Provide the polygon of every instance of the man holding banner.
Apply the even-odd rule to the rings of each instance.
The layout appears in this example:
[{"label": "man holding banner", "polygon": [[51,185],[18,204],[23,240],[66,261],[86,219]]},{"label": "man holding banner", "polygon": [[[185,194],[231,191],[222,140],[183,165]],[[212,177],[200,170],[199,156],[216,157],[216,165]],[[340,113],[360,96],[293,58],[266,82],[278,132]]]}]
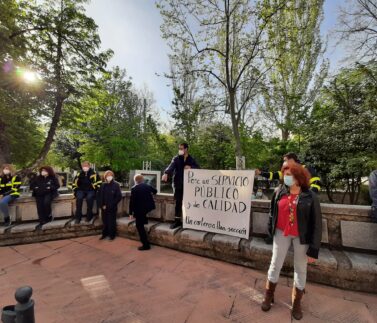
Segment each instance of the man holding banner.
[{"label": "man holding banner", "polygon": [[170,164],[166,169],[162,177],[162,181],[167,182],[169,177],[173,176],[173,183],[174,197],[176,202],[175,209],[175,222],[169,227],[172,229],[182,226],[182,207],[183,195],[184,173],[184,169],[193,169],[200,168],[193,157],[188,153],[188,143],[182,143],[177,147],[179,148],[178,155],[173,158]]}]

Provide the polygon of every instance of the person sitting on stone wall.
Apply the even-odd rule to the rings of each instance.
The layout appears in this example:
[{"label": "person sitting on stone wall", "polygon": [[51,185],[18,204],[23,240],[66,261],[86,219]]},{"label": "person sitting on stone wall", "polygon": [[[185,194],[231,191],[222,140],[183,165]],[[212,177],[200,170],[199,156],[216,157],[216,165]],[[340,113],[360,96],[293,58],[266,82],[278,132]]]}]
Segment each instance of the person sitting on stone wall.
[{"label": "person sitting on stone wall", "polygon": [[21,180],[19,176],[15,175],[15,171],[12,165],[8,164],[4,164],[1,168],[0,175],[0,211],[4,218],[4,226],[11,226],[11,220],[9,214],[9,204],[18,198],[20,194],[19,190],[21,185]]},{"label": "person sitting on stone wall", "polygon": [[74,179],[72,186],[76,200],[76,207],[75,222],[76,224],[80,223],[82,216],[82,210],[83,200],[86,199],[87,206],[86,221],[89,222],[93,219],[93,208],[94,202],[96,198],[96,193],[102,182],[98,173],[91,168],[89,161],[84,161],[81,166],[82,166],[82,171],[79,172]]},{"label": "person sitting on stone wall", "polygon": [[60,186],[58,179],[52,167],[48,166],[44,166],[40,168],[39,173],[32,181],[29,188],[33,191],[32,196],[34,196],[36,200],[37,210],[39,220],[39,224],[36,229],[39,229],[45,224],[53,220],[52,209],[52,200],[58,196],[58,189]]}]

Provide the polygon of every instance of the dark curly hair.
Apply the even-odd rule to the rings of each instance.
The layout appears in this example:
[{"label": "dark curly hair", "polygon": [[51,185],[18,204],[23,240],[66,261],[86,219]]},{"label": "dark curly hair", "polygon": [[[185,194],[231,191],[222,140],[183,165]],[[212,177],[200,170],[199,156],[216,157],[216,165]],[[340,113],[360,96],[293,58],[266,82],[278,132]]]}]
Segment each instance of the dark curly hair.
[{"label": "dark curly hair", "polygon": [[42,170],[46,170],[49,176],[56,176],[56,175],[52,167],[50,166],[45,165],[45,166],[40,167],[39,172],[40,174]]}]

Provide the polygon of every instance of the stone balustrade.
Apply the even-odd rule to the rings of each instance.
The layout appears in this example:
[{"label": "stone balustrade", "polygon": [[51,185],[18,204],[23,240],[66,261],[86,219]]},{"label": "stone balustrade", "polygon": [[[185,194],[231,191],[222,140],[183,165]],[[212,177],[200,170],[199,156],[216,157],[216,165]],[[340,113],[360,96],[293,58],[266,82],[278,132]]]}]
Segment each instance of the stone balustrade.
[{"label": "stone balustrade", "polygon": [[[372,223],[369,214],[370,210],[369,206],[338,205],[336,204],[321,204],[323,219],[322,243],[327,246],[337,249],[347,249],[352,248],[370,251],[377,252],[377,223]],[[21,197],[10,205],[10,212],[13,223],[22,224],[38,220],[35,199],[31,197]],[[255,237],[264,237],[266,233],[268,219],[269,201],[263,200],[253,200],[251,203],[251,235]],[[174,210],[175,204],[172,194],[159,194],[155,197],[156,205],[156,209],[147,216],[161,222],[168,222],[174,220]],[[55,199],[52,205],[53,212],[55,219],[67,219],[73,216],[75,212],[75,201],[72,194],[64,194]],[[123,192],[123,198],[118,207],[118,217],[128,215],[130,192]],[[83,212],[84,216],[86,212],[86,205],[84,200]],[[18,230],[15,227],[10,230]]]},{"label": "stone balustrade", "polygon": [[[372,223],[369,215],[370,207],[361,206],[322,204],[323,222],[322,246],[319,258],[315,264],[308,267],[308,280],[357,291],[377,292],[377,223]],[[266,235],[268,217],[269,201],[261,200],[251,200],[251,237],[247,239],[200,231],[179,228],[172,230],[167,222],[174,220],[174,200],[172,194],[159,194],[155,197],[156,209],[149,214],[150,222],[146,227],[151,241],[154,244],[242,265],[266,271],[270,261],[273,247],[264,243],[263,239]],[[99,234],[102,224],[98,217],[89,223],[83,221],[79,224],[74,224],[75,200],[71,194],[59,196],[53,203],[53,212],[55,220],[43,226],[41,230],[36,230],[37,216],[35,201],[30,197],[21,197],[12,204],[10,208],[13,224],[10,228],[0,227],[0,246],[37,242]],[[117,226],[119,235],[131,239],[138,239],[135,221],[126,216],[128,211],[130,192],[123,192],[123,197],[118,207],[118,217]],[[290,250],[283,268],[283,273],[291,276],[293,263],[293,254]],[[86,206],[84,202],[83,213],[85,214]]]}]

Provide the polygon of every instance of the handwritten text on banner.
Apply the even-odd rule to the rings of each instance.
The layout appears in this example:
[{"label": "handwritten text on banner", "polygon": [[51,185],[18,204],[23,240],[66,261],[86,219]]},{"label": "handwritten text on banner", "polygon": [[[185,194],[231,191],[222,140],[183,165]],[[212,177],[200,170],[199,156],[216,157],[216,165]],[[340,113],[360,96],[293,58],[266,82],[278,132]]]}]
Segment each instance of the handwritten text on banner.
[{"label": "handwritten text on banner", "polygon": [[251,197],[253,189],[254,175],[254,171],[248,170],[216,170],[194,169],[187,169],[184,174],[183,222],[183,227],[193,229],[225,234],[245,238],[249,238]]}]

